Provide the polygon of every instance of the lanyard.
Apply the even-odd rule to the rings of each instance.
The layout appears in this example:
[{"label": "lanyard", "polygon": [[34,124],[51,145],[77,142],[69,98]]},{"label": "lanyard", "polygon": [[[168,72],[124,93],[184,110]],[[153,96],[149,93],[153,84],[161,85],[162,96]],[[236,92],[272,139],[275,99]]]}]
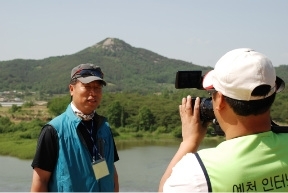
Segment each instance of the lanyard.
[{"label": "lanyard", "polygon": [[82,123],[85,127],[87,131],[90,135],[91,140],[93,144],[93,157],[92,155],[93,159],[93,163],[94,162],[96,161],[95,157],[96,159],[96,153],[97,153],[100,159],[104,159],[103,158],[100,154],[98,150],[95,142],[93,136],[93,130],[94,126],[93,122],[94,122],[92,118],[92,124],[89,131],[88,127],[82,122]]}]

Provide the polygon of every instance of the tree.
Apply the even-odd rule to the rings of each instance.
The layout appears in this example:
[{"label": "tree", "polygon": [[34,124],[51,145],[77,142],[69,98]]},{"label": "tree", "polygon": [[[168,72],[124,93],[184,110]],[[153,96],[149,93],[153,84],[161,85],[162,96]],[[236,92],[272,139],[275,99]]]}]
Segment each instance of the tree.
[{"label": "tree", "polygon": [[4,117],[0,116],[0,133],[10,132],[12,131],[10,126],[13,125],[13,124],[8,117]]},{"label": "tree", "polygon": [[67,95],[63,97],[55,98],[52,99],[48,102],[47,106],[49,110],[49,112],[56,116],[59,115],[64,112],[71,99],[70,96],[71,95]]},{"label": "tree", "polygon": [[152,125],[156,124],[155,123],[155,117],[151,111],[150,109],[145,106],[141,108],[140,108],[138,116],[139,126],[139,130],[143,130],[145,131],[150,130],[151,132],[152,128]]},{"label": "tree", "polygon": [[122,106],[121,106],[119,101],[116,101],[112,103],[108,106],[107,115],[107,117],[109,121],[110,124],[116,128],[117,128],[121,127],[122,123],[122,119],[121,121],[122,115],[122,108],[123,110]]},{"label": "tree", "polygon": [[21,106],[17,106],[16,104],[13,104],[9,110],[10,113],[14,113],[21,110]]}]

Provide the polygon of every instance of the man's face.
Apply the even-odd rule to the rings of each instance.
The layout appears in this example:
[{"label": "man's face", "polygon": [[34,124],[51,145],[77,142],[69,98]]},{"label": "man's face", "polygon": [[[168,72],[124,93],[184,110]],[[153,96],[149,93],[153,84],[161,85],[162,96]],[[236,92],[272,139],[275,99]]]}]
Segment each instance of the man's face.
[{"label": "man's face", "polygon": [[100,104],[102,97],[102,85],[100,81],[93,81],[89,83],[85,84],[77,80],[76,84],[72,85],[70,83],[69,87],[72,98],[73,103],[76,107],[78,109],[83,113],[85,114],[89,114],[93,112]]}]

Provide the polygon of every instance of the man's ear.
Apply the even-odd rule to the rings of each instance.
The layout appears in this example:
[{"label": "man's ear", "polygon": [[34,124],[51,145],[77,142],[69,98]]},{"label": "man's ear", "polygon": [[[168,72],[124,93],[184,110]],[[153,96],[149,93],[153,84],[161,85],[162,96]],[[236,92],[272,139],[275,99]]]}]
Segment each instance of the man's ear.
[{"label": "man's ear", "polygon": [[73,96],[74,86],[75,85],[69,84],[69,91],[71,96]]},{"label": "man's ear", "polygon": [[215,108],[218,110],[220,110],[224,108],[227,104],[225,100],[224,95],[220,92],[216,92],[214,96],[215,98],[216,103]]}]

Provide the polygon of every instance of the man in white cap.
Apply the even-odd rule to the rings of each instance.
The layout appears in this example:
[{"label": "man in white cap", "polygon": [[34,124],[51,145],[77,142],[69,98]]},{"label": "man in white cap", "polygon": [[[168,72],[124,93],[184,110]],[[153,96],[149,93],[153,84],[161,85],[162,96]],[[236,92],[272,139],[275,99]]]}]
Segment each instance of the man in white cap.
[{"label": "man in white cap", "polygon": [[103,74],[100,67],[93,64],[81,64],[72,69],[69,88],[72,101],[68,106],[65,112],[55,118],[44,126],[39,137],[37,148],[32,164],[34,170],[31,189],[32,192],[105,192],[119,191],[118,176],[114,162],[119,160],[117,151],[112,134],[111,130],[106,118],[97,114],[95,110],[100,104],[102,97],[102,87],[107,84],[103,79]]},{"label": "man in white cap", "polygon": [[242,48],[233,50],[225,54],[216,64],[214,70],[210,71],[203,79],[203,87],[211,94],[214,114],[221,128],[225,134],[226,140],[214,148],[203,149],[198,151],[199,146],[205,136],[208,124],[201,122],[199,113],[200,107],[200,100],[197,96],[193,110],[192,107],[191,96],[182,99],[182,103],[179,108],[182,124],[182,132],[183,140],[177,152],[171,161],[160,182],[159,191],[168,192],[245,192],[288,191],[288,150],[287,145],[288,133],[276,133],[271,130],[271,125],[270,108],[274,101],[276,93],[284,88],[284,83],[280,78],[276,77],[275,70],[271,62],[265,55],[248,48]]}]

